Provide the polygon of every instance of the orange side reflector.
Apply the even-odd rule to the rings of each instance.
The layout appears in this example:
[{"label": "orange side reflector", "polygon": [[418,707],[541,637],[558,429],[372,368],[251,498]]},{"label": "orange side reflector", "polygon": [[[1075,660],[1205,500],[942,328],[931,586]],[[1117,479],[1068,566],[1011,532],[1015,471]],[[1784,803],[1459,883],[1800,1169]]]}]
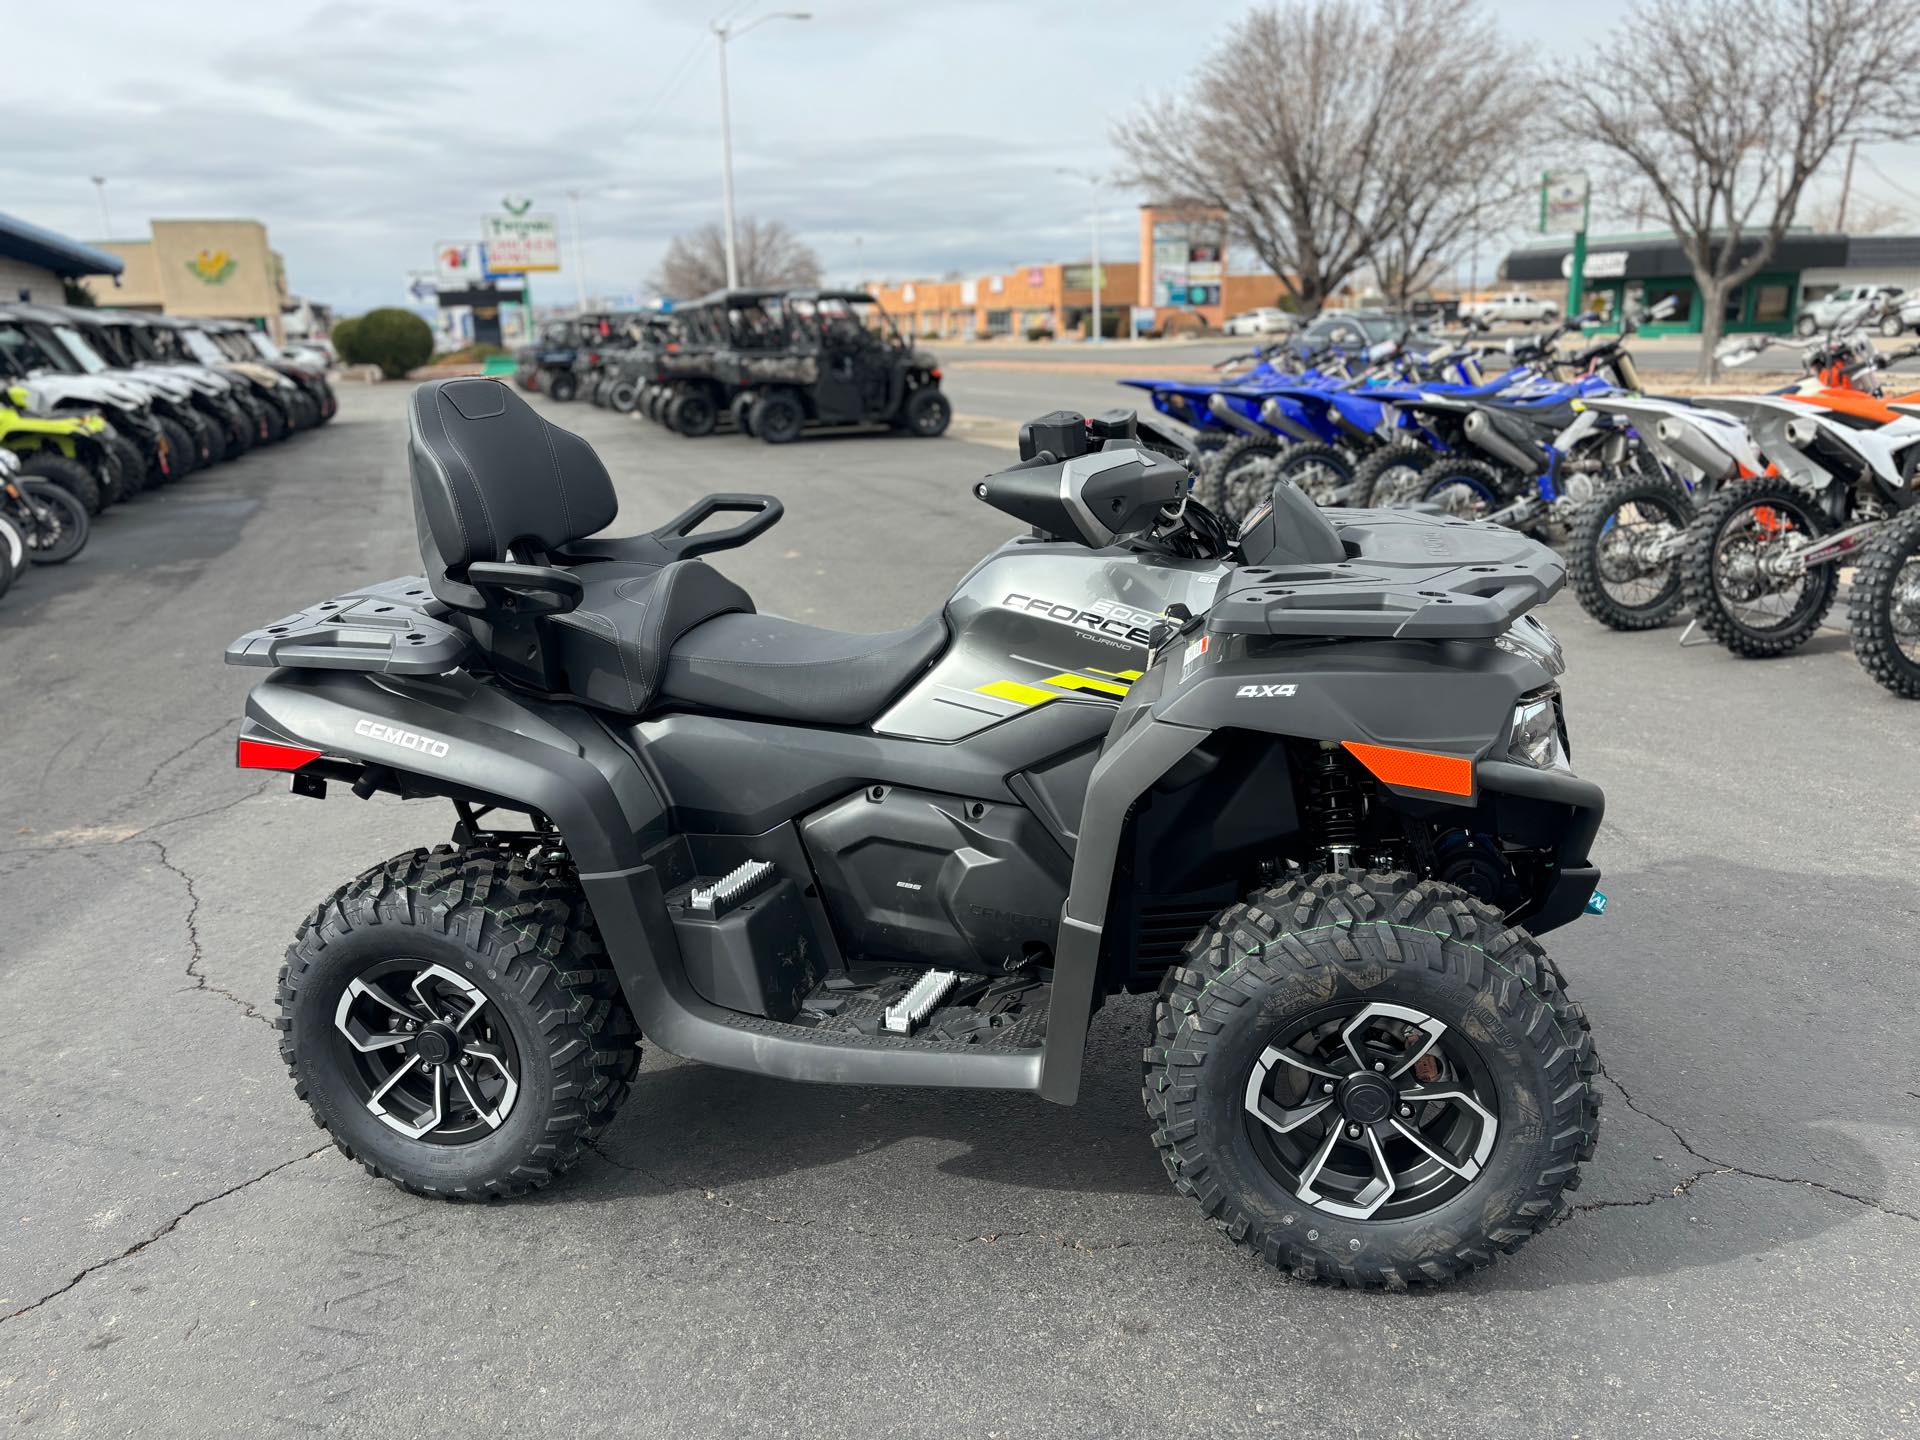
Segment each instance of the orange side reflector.
[{"label": "orange side reflector", "polygon": [[1354,742],[1342,743],[1378,780],[1390,785],[1470,798],[1473,793],[1473,766],[1471,760],[1449,755]]},{"label": "orange side reflector", "polygon": [[242,737],[237,741],[237,768],[295,771],[311,761],[321,757],[321,751],[304,747],[275,743]]}]

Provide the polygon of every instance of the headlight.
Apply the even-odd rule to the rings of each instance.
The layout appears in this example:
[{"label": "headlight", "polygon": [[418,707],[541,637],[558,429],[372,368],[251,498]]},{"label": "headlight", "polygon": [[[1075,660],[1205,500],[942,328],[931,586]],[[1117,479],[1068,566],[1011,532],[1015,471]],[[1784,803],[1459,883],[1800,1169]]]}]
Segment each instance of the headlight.
[{"label": "headlight", "polygon": [[1524,697],[1515,708],[1507,737],[1506,754],[1508,758],[1533,768],[1559,770],[1571,770],[1556,692]]}]

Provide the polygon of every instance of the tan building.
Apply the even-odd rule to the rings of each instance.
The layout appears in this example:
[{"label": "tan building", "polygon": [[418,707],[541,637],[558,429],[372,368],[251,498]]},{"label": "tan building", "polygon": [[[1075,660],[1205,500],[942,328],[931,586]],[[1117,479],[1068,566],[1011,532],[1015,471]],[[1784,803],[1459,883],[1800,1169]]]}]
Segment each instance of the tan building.
[{"label": "tan building", "polygon": [[[1262,271],[1232,273],[1224,212],[1189,206],[1142,206],[1139,212],[1139,260],[1102,264],[1102,333],[1114,338],[1133,334],[1138,325],[1151,330],[1218,329],[1231,314],[1279,304],[1285,288],[1276,276]],[[960,280],[919,281],[869,286],[904,332],[920,338],[1085,337],[1092,327],[1092,266],[1087,263],[1028,265]]]},{"label": "tan building", "polygon": [[289,300],[282,258],[268,244],[266,226],[256,220],[229,220],[155,220],[150,223],[151,239],[102,242],[98,248],[123,260],[125,267],[117,283],[101,276],[86,282],[99,305],[169,314],[239,318],[263,324],[276,339],[281,338],[281,314]]},{"label": "tan building", "polygon": [[[956,281],[915,281],[870,287],[903,333],[922,338],[1062,337],[1087,334],[1092,326],[1093,270],[1089,263],[1030,265]],[[1130,262],[1101,266],[1102,327],[1107,335],[1125,335],[1137,280],[1137,266]]]}]

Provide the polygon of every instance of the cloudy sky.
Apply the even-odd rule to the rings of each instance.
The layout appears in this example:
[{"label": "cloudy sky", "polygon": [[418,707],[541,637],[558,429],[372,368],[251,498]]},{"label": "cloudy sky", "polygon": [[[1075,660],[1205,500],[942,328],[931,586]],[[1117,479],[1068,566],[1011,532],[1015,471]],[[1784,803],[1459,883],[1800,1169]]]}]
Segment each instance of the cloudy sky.
[{"label": "cloudy sky", "polygon": [[[350,311],[400,300],[406,271],[428,267],[435,241],[469,238],[509,192],[565,217],[567,190],[578,189],[589,290],[608,295],[641,289],[669,237],[720,215],[714,18],[750,19],[771,7],[751,0],[572,0],[550,5],[196,0],[190,5],[114,0],[83,22],[56,6],[8,7],[9,71],[0,109],[11,142],[0,154],[0,209],[86,240],[103,235],[92,175],[104,175],[114,235],[141,235],[149,217],[249,216],[265,221],[296,290]],[[1098,174],[1114,168],[1108,126],[1141,98],[1176,86],[1247,0],[1141,4],[1134,0],[796,0],[815,12],[808,22],[770,21],[730,47],[737,193],[740,212],[784,220],[817,248],[831,278],[924,276],[1086,255],[1088,189],[1058,169]],[[1516,37],[1565,57],[1578,45],[1615,43],[1626,0],[1587,0],[1575,9],[1511,0],[1497,11]],[[1109,256],[1130,259],[1136,244],[1129,192],[1107,200]],[[536,300],[570,299],[573,278],[539,276]],[[1898,198],[1867,171],[1855,185]]]}]

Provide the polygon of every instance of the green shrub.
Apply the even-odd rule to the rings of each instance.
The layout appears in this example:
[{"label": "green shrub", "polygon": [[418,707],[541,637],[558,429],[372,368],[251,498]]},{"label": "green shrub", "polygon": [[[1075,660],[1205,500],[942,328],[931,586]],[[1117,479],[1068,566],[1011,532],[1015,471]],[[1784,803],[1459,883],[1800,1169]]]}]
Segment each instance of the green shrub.
[{"label": "green shrub", "polygon": [[336,321],[330,332],[330,340],[340,361],[345,364],[356,364],[365,363],[354,351],[353,337],[359,326],[360,322],[358,318],[347,318]]},{"label": "green shrub", "polygon": [[[408,310],[390,307],[377,309],[346,323],[349,327],[346,346],[341,355],[348,363],[377,365],[387,379],[400,379],[427,361],[433,353],[433,333],[427,322]],[[336,348],[342,349],[337,325],[334,333]]]}]

